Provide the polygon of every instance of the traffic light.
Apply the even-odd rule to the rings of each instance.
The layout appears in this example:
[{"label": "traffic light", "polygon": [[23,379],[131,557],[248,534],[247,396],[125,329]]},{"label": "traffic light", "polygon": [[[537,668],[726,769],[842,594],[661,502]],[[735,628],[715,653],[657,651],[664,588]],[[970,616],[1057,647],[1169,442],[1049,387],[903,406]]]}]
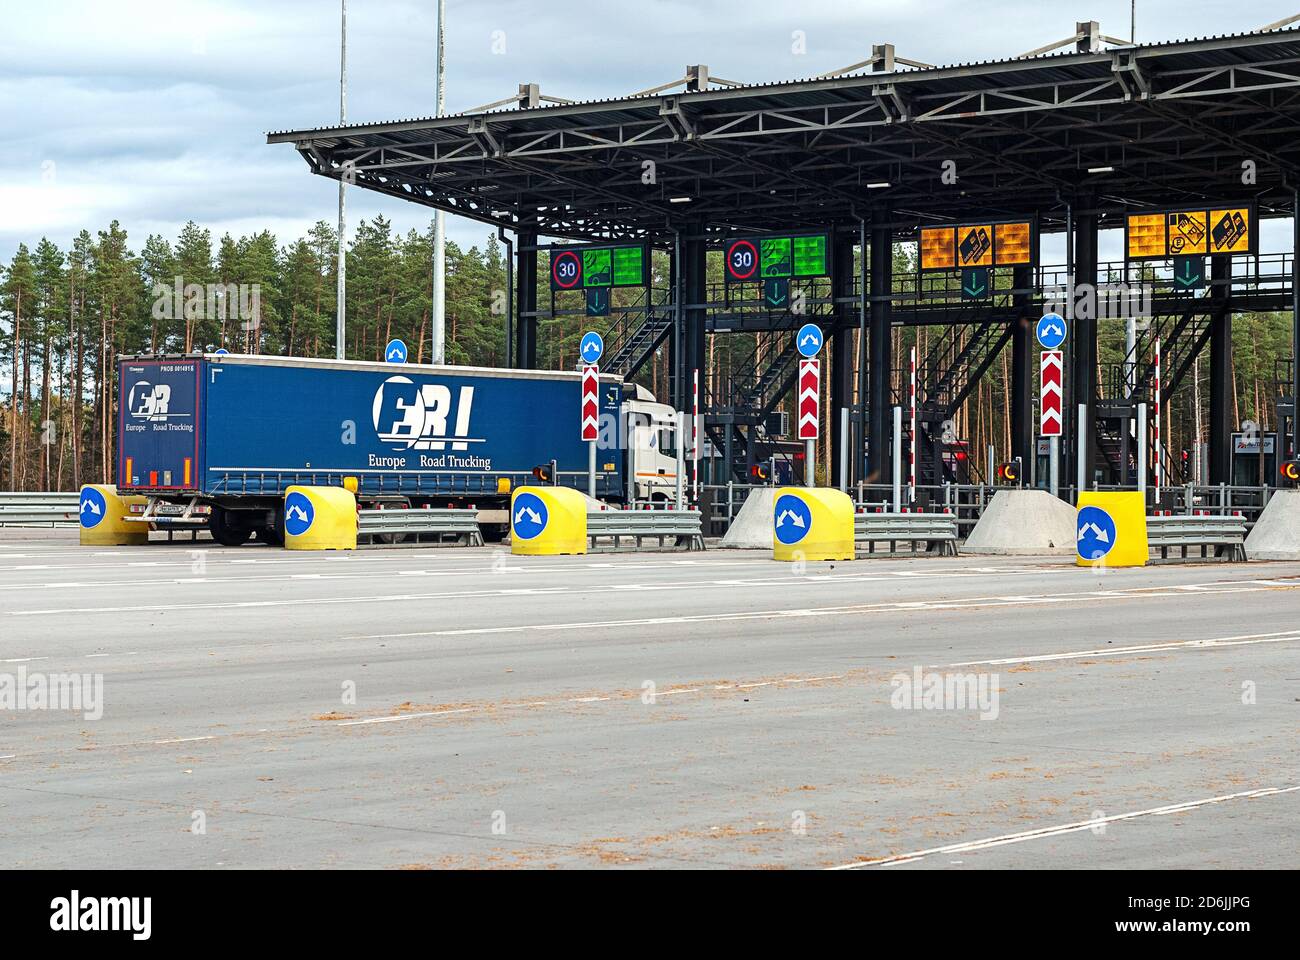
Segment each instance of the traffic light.
[{"label": "traffic light", "polygon": [[1021,462],[1018,457],[1017,459],[999,464],[997,468],[997,479],[1001,482],[1009,484],[1020,484],[1022,477]]},{"label": "traffic light", "polygon": [[769,473],[766,464],[753,464],[750,471],[752,480],[759,483],[765,483],[769,478]]},{"label": "traffic light", "polygon": [[1283,478],[1295,483],[1300,481],[1300,460],[1294,459],[1283,463],[1280,468],[1280,472]]},{"label": "traffic light", "polygon": [[532,471],[533,477],[542,484],[547,484],[554,485],[556,482],[556,461],[553,460],[546,464],[535,466]]}]

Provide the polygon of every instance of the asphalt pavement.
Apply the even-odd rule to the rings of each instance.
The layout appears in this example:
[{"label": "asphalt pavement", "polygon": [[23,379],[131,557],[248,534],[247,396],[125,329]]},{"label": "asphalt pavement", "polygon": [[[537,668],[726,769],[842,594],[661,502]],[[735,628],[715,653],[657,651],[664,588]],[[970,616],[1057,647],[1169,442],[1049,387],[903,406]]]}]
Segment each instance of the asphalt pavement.
[{"label": "asphalt pavement", "polygon": [[[1300,624],[1300,563],[1192,564],[1092,572],[1056,558],[881,558],[797,567],[750,552],[592,554],[584,557],[514,557],[502,548],[388,549],[329,555],[181,543],[82,549],[73,534],[0,531],[0,837],[9,867],[752,867],[896,870],[1043,867],[1293,867],[1300,852]],[[62,674],[103,686],[94,710],[4,705],[3,693]]]}]

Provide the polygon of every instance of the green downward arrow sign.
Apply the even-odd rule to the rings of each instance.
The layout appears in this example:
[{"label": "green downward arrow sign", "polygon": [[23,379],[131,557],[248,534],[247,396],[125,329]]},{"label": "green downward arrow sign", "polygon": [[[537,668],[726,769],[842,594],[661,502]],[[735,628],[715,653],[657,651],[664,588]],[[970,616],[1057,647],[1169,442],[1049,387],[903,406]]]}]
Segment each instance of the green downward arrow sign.
[{"label": "green downward arrow sign", "polygon": [[1189,256],[1176,258],[1175,263],[1174,277],[1176,285],[1184,289],[1190,289],[1197,288],[1203,285],[1203,263],[1197,263],[1199,258]]},{"label": "green downward arrow sign", "polygon": [[965,298],[970,299],[982,298],[987,294],[989,287],[989,272],[987,268],[964,268],[962,272],[962,293]]}]

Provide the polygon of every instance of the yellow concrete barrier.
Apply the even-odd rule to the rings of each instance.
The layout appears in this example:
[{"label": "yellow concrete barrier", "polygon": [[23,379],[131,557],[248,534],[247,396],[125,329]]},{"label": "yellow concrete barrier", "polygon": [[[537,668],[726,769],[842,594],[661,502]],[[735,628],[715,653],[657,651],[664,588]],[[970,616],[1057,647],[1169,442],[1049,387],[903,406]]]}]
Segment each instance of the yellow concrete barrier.
[{"label": "yellow concrete barrier", "polygon": [[785,487],[777,490],[773,507],[773,555],[775,560],[786,561],[855,560],[854,506],[851,498],[843,492],[828,488]]},{"label": "yellow concrete barrier", "polygon": [[1149,559],[1146,518],[1145,496],[1139,492],[1085,492],[1078,497],[1076,528],[1076,561],[1079,566],[1106,567],[1146,566]]},{"label": "yellow concrete barrier", "polygon": [[587,553],[587,500],[579,491],[563,487],[522,486],[515,489],[511,499],[511,554],[532,555],[583,554]]},{"label": "yellow concrete barrier", "polygon": [[123,519],[131,514],[133,504],[142,508],[147,502],[147,498],[142,496],[118,496],[115,485],[86,485],[81,488],[79,501],[80,541],[81,545],[107,546],[147,544],[149,539],[149,524]]},{"label": "yellow concrete barrier", "polygon": [[293,550],[356,550],[357,534],[358,525],[356,499],[352,492],[342,487],[290,486],[285,493],[284,546]]}]

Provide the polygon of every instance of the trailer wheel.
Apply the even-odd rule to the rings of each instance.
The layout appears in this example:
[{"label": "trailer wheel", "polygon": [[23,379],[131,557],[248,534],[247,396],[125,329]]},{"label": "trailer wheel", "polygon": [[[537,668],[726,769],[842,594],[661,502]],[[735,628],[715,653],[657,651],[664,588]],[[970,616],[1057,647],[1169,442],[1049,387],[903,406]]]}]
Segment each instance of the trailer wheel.
[{"label": "trailer wheel", "polygon": [[211,511],[209,518],[209,530],[214,540],[222,546],[233,547],[242,545],[249,540],[252,535],[252,528],[239,522],[236,518],[224,508],[215,505]]},{"label": "trailer wheel", "polygon": [[269,521],[269,525],[257,528],[256,534],[258,541],[270,546],[283,547],[285,540],[283,506],[278,506],[272,511]]}]

